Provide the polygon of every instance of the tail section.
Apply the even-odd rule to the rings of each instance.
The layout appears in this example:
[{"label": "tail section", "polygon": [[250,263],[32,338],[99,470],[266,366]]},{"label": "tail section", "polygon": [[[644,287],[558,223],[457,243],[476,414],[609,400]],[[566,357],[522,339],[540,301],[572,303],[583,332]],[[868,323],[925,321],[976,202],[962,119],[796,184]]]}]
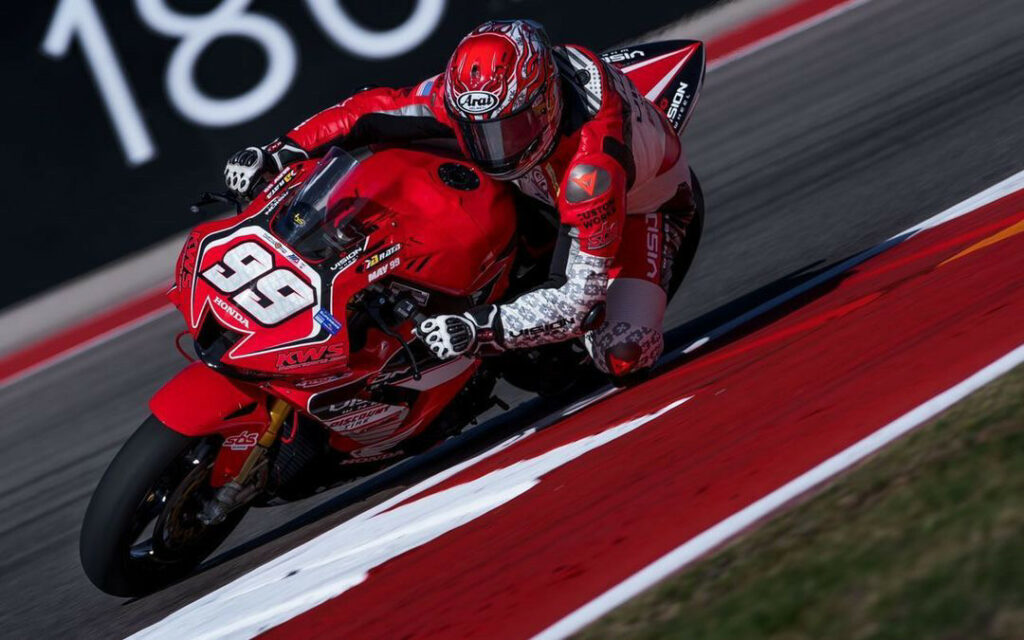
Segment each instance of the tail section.
[{"label": "tail section", "polygon": [[674,40],[636,45],[606,52],[600,55],[604,61],[620,69],[638,88],[645,97],[665,113],[677,133],[681,133],[685,127],[697,102],[704,77],[706,57],[704,43],[692,40]]}]

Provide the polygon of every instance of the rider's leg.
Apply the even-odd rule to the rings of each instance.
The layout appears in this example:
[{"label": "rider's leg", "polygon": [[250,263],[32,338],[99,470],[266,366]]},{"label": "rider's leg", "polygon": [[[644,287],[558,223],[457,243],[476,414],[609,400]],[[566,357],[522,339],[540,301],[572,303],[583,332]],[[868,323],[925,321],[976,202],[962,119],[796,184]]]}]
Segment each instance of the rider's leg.
[{"label": "rider's leg", "polygon": [[662,205],[660,213],[627,215],[620,251],[613,265],[606,304],[606,315],[603,325],[585,335],[585,343],[595,365],[600,370],[617,378],[633,375],[652,366],[663,351],[663,319],[666,306],[692,262],[701,233],[703,221],[694,200],[694,193],[689,181],[677,183],[676,192]]},{"label": "rider's leg", "polygon": [[626,219],[621,247],[613,265],[606,303],[605,319],[600,327],[586,334],[585,343],[596,367],[600,370],[615,377],[622,377],[652,366],[663,351],[662,325],[667,299],[665,287],[663,247],[665,243],[665,227],[660,212],[641,215],[628,215]]}]

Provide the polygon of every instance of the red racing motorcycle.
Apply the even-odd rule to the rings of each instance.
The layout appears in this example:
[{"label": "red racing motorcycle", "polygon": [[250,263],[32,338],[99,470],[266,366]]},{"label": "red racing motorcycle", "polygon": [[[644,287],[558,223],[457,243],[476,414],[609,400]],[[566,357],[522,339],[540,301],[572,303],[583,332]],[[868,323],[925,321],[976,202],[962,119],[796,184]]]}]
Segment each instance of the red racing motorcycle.
[{"label": "red racing motorcycle", "polygon": [[[460,358],[441,362],[413,337],[413,324],[427,315],[456,312],[513,296],[546,278],[557,222],[541,210],[526,214],[506,185],[487,178],[454,152],[437,147],[407,146],[328,152],[323,158],[289,165],[235,217],[201,223],[188,237],[179,258],[169,298],[184,317],[197,358],[156,393],[149,404],[152,414],[117,453],[92,496],[81,531],[80,550],[85,573],[102,591],[131,597],[158,589],[186,575],[219,546],[252,506],[299,499],[373,472],[442,442],[500,401],[492,395],[497,376],[534,391],[553,393],[559,388],[539,387],[534,360],[517,353],[505,359]],[[700,42],[654,43],[607,53],[606,60],[623,68],[681,131],[698,96],[705,58]],[[572,370],[586,359],[578,344],[552,345],[542,356],[547,370]],[[573,379],[562,372],[553,379]]]}]

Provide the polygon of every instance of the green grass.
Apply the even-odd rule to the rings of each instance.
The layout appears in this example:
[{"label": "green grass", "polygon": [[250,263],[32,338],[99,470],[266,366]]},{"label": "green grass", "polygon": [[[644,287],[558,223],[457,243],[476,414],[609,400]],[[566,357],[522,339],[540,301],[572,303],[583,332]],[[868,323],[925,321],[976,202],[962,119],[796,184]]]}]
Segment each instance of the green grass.
[{"label": "green grass", "polygon": [[939,639],[1024,638],[1024,366],[982,389],[807,500],[763,524],[582,630],[580,638],[685,638],[693,640],[796,639]]}]

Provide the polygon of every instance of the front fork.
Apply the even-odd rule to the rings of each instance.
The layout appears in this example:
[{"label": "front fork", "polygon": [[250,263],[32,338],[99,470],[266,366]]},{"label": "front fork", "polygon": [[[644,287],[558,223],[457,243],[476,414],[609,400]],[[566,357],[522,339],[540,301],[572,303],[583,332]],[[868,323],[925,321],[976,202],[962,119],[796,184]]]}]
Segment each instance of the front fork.
[{"label": "front fork", "polygon": [[268,454],[269,450],[277,440],[281,427],[293,410],[289,403],[279,398],[273,398],[269,411],[269,421],[268,426],[252,449],[234,478],[218,488],[213,498],[205,503],[198,519],[208,526],[219,524],[225,520],[230,512],[254,499],[265,486],[268,478],[267,468],[269,461]]}]

